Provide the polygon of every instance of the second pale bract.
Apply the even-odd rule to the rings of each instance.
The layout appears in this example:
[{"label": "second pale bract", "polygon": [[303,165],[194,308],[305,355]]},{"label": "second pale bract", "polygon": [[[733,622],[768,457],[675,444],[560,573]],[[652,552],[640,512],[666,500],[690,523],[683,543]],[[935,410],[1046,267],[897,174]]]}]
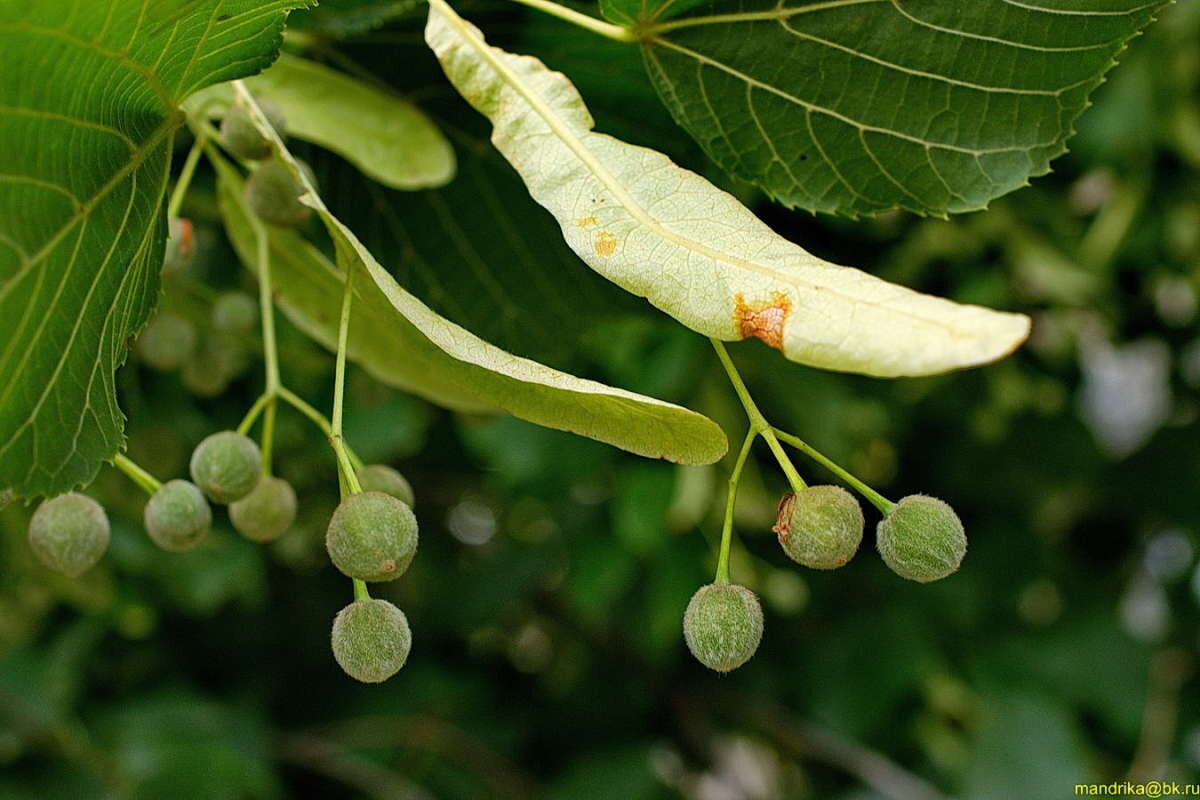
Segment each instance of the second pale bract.
[{"label": "second pale bract", "polygon": [[726,341],[756,337],[792,360],[826,369],[887,377],[927,375],[987,363],[1011,353],[1029,334],[1029,318],[925,295],[879,279],[861,271],[823,261],[775,233],[732,196],[659,153],[592,130],[593,119],[571,80],[532,57],[511,54],[488,45],[479,30],[458,16],[443,0],[431,0],[426,37],[458,91],[493,123],[492,142],[520,174],[532,196],[555,216],[571,249],[593,269],[699,333]]}]

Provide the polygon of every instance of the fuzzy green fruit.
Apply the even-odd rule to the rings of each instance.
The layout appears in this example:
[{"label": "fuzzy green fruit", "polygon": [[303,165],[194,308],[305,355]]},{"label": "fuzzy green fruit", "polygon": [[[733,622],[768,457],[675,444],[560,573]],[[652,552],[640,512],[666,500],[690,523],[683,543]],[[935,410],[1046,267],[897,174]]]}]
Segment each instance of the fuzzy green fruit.
[{"label": "fuzzy green fruit", "polygon": [[172,371],[184,364],[192,355],[196,348],[197,336],[196,327],[190,320],[169,311],[162,311],[154,316],[139,335],[136,344],[137,351],[144,362],[155,369],[162,371]]},{"label": "fuzzy green fruit", "polygon": [[400,472],[389,466],[381,464],[364,465],[358,472],[357,477],[364,492],[370,491],[381,492],[392,496],[413,507],[415,498],[414,493],[409,482]]},{"label": "fuzzy green fruit", "polygon": [[195,244],[193,224],[188,218],[172,217],[168,223],[168,235],[161,272],[165,275],[172,274],[184,270],[193,263],[195,256]]},{"label": "fuzzy green fruit", "polygon": [[[252,212],[267,223],[282,227],[295,227],[307,221],[313,210],[299,201],[304,191],[304,187],[295,181],[286,165],[273,158],[260,163],[245,183],[245,199]],[[306,175],[310,183],[315,186],[315,177],[306,163],[297,161],[300,168]]]},{"label": "fuzzy green fruit", "polygon": [[411,632],[405,614],[391,603],[378,599],[358,600],[343,608],[335,618],[331,633],[332,649],[337,663],[351,677],[364,683],[379,683],[389,678],[403,667],[411,649]]},{"label": "fuzzy green fruit", "polygon": [[211,509],[201,490],[193,483],[178,478],[163,484],[150,498],[145,507],[143,517],[147,535],[162,549],[174,552],[187,551],[199,544],[209,533],[212,520]]},{"label": "fuzzy green fruit", "polygon": [[96,501],[85,495],[73,492],[43,501],[31,517],[28,533],[30,546],[36,556],[46,567],[73,578],[80,575],[95,565],[105,552],[110,540],[110,526],[104,510]]},{"label": "fuzzy green fruit", "polygon": [[967,542],[962,522],[951,507],[939,499],[923,495],[911,495],[901,499],[884,519],[880,521],[877,530],[877,548],[885,563],[901,577],[920,582],[928,582],[941,579],[957,571],[966,553]]},{"label": "fuzzy green fruit", "polygon": [[798,493],[785,494],[777,511],[777,522],[773,529],[785,553],[794,561],[809,568],[827,570],[844,566],[856,553],[863,537],[864,517],[859,503],[849,492],[839,486],[823,485],[809,487]]},{"label": "fuzzy green fruit", "polygon": [[[259,132],[252,119],[249,111],[239,99],[227,110],[220,127],[220,143],[231,155],[248,160],[257,160],[267,157],[271,151],[270,141]],[[286,137],[286,122],[283,112],[274,102],[261,98],[255,98],[256,103],[281,140]]]},{"label": "fuzzy green fruit", "polygon": [[690,651],[701,663],[718,672],[728,672],[742,665],[753,656],[759,645],[763,630],[763,616],[760,604],[755,594],[746,588],[735,584],[710,584],[702,587],[693,595],[684,615],[684,635]]},{"label": "fuzzy green fruit", "polygon": [[290,528],[296,517],[297,499],[294,489],[286,480],[271,476],[263,476],[249,494],[229,506],[229,514],[234,527],[247,538],[259,542],[267,542],[276,539]]},{"label": "fuzzy green fruit", "polygon": [[336,509],[327,529],[326,544],[330,557],[337,568],[349,577],[367,581],[391,581],[403,574],[410,564],[418,546],[418,528],[417,521],[410,507],[396,498],[380,492],[365,492],[348,496]]},{"label": "fuzzy green fruit", "polygon": [[257,301],[249,295],[240,291],[228,291],[218,296],[213,305],[211,313],[212,325],[219,331],[230,334],[244,334],[252,331],[258,322],[259,312]]},{"label": "fuzzy green fruit", "polygon": [[261,477],[261,455],[258,447],[250,438],[232,431],[222,431],[209,436],[198,445],[192,455],[190,463],[190,471],[193,480],[210,500],[217,503],[231,503],[246,496],[255,488]]}]

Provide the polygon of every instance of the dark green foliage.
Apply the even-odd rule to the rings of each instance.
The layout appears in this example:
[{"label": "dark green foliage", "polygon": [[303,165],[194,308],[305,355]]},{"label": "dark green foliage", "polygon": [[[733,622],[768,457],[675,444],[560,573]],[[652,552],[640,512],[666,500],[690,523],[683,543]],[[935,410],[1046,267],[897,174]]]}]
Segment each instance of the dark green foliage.
[{"label": "dark green foliage", "polygon": [[[300,225],[311,216],[313,210],[299,201],[304,189],[293,177],[287,166],[275,159],[269,159],[259,164],[246,181],[245,194],[247,204],[253,213],[266,222],[282,227],[294,227]],[[310,168],[301,160],[300,167],[309,177],[310,182],[316,184]]]},{"label": "dark green foliage", "polygon": [[952,508],[942,500],[924,495],[911,495],[901,499],[877,527],[877,547],[886,564],[901,577],[920,582],[928,582],[941,579],[957,571],[966,553],[967,542],[962,522]]},{"label": "dark green foliage", "polygon": [[792,560],[807,567],[826,570],[841,567],[853,558],[862,540],[864,519],[859,502],[846,490],[837,486],[823,485],[809,487],[800,492],[786,494],[778,507],[776,524],[773,529],[783,549]]},{"label": "dark green foliage", "polygon": [[137,351],[142,360],[152,367],[162,371],[169,371],[177,369],[191,357],[196,348],[197,334],[195,325],[185,317],[169,311],[160,311],[151,320],[139,335],[137,341]]},{"label": "dark green foliage", "polygon": [[336,509],[329,523],[326,536],[326,547],[330,557],[337,568],[350,577],[366,581],[385,581],[394,580],[406,571],[415,554],[418,543],[418,528],[416,519],[409,505],[391,496],[380,492],[365,492],[348,496]]},{"label": "dark green foliage", "polygon": [[108,548],[110,536],[109,522],[104,510],[96,501],[85,495],[73,492],[47,500],[40,504],[30,520],[28,537],[31,548],[40,561],[47,567],[70,577],[77,577],[96,564]]},{"label": "dark green foliage", "polygon": [[[246,107],[239,99],[229,108],[222,121],[220,128],[220,141],[223,147],[233,155],[241,159],[254,160],[266,158],[270,153],[270,141],[262,135],[254,124]],[[265,98],[255,98],[256,103],[280,138],[286,138],[286,121],[282,111],[276,104]]]},{"label": "dark green foliage", "polygon": [[357,477],[364,492],[371,491],[381,492],[392,496],[402,501],[411,507],[414,505],[415,497],[410,483],[400,472],[389,466],[381,464],[366,465],[357,472]]},{"label": "dark green foliage", "polygon": [[335,617],[331,634],[332,649],[337,662],[346,674],[364,683],[377,683],[387,680],[404,666],[411,648],[412,636],[406,617],[400,609],[385,600],[377,599],[356,600],[343,608]]},{"label": "dark green foliage", "polygon": [[261,478],[261,455],[257,444],[247,437],[232,431],[222,431],[209,436],[196,447],[190,461],[190,471],[193,480],[211,501],[224,504],[233,502],[249,494]]},{"label": "dark green foliage", "polygon": [[290,528],[296,517],[297,501],[295,491],[287,481],[273,476],[263,476],[249,494],[230,504],[229,509],[230,518],[237,530],[252,541],[267,542],[276,539]]},{"label": "dark green foliage", "polygon": [[763,628],[763,616],[761,606],[755,594],[745,587],[733,584],[709,584],[696,591],[686,609],[683,622],[683,631],[688,648],[701,663],[718,672],[728,672],[744,664],[754,655],[762,638]]},{"label": "dark green foliage", "polygon": [[211,509],[201,490],[194,484],[185,480],[175,479],[163,484],[150,498],[146,504],[143,517],[147,534],[158,546],[168,551],[181,552],[192,549],[206,538],[210,530],[212,519]]}]

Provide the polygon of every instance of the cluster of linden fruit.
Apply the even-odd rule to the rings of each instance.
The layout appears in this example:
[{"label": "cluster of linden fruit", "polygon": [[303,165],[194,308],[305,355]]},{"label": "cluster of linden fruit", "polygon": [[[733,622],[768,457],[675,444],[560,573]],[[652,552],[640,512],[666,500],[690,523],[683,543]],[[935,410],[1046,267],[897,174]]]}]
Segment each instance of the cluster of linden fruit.
[{"label": "cluster of linden fruit", "polygon": [[[877,548],[885,563],[898,575],[921,583],[945,578],[958,569],[968,547],[964,527],[954,510],[942,500],[923,495],[910,495],[893,504],[877,526]],[[784,552],[794,561],[809,568],[827,570],[841,567],[856,555],[864,533],[864,516],[857,500],[841,486],[811,486],[799,492],[786,494],[779,504],[777,522],[773,529]],[[700,662],[717,671],[726,673],[746,663],[757,650],[763,633],[763,612],[755,594],[744,586],[718,582],[702,586],[689,601],[682,626],[689,649]]]}]

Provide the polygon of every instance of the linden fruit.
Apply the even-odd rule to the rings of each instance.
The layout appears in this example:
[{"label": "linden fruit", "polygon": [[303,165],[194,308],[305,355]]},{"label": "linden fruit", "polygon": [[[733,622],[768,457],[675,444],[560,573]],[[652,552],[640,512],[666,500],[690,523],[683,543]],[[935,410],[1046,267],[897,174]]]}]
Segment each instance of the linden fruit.
[{"label": "linden fruit", "polygon": [[331,635],[332,649],[337,663],[350,676],[364,683],[379,683],[394,675],[405,663],[411,648],[411,632],[405,615],[399,608],[381,599],[356,600],[345,607],[335,617]]},{"label": "linden fruit", "polygon": [[249,494],[229,505],[229,514],[234,527],[247,538],[259,542],[267,542],[276,539],[290,528],[296,517],[297,499],[294,489],[286,480],[271,476],[263,476]]},{"label": "linden fruit", "polygon": [[261,478],[261,456],[258,446],[249,438],[233,431],[223,431],[209,436],[197,446],[191,457],[190,470],[193,481],[212,502],[227,504],[243,498],[253,490]]},{"label": "linden fruit", "polygon": [[193,483],[179,479],[164,483],[151,497],[145,507],[143,517],[145,527],[150,538],[162,549],[175,552],[182,552],[192,549],[204,539],[210,531],[212,519],[211,509],[201,490]]},{"label": "linden fruit", "polygon": [[381,464],[364,465],[358,472],[357,477],[363,491],[372,491],[381,492],[392,496],[402,501],[411,507],[414,503],[415,496],[410,483],[400,472],[389,466]]},{"label": "linden fruit", "polygon": [[[261,163],[245,182],[245,197],[247,205],[254,214],[268,223],[282,227],[295,227],[305,222],[312,213],[312,209],[300,202],[300,197],[306,189],[293,178],[288,166],[274,158]],[[315,185],[315,178],[310,168],[303,162],[297,162],[311,184]]]},{"label": "linden fruit", "polygon": [[162,371],[172,371],[184,364],[192,355],[196,347],[197,335],[195,326],[190,320],[166,310],[155,315],[138,336],[136,344],[137,351],[143,361],[155,369]]},{"label": "linden fruit", "polygon": [[836,486],[810,486],[799,493],[785,495],[780,504],[776,524],[773,530],[786,554],[795,562],[814,569],[830,570],[843,566],[855,555],[861,542],[864,528],[864,518],[859,503],[847,490]]},{"label": "linden fruit", "polygon": [[967,542],[962,522],[951,507],[939,499],[923,495],[911,495],[901,499],[877,526],[877,548],[886,564],[901,577],[920,582],[928,582],[941,579],[957,571],[966,553]]},{"label": "linden fruit", "polygon": [[[259,160],[267,157],[271,151],[271,143],[256,127],[246,106],[239,99],[229,108],[222,121],[220,128],[220,142],[229,153],[239,158],[250,160]],[[286,121],[282,111],[274,102],[256,97],[255,102],[280,139],[286,137]]]},{"label": "linden fruit", "polygon": [[259,310],[257,301],[246,293],[239,291],[229,291],[221,294],[214,302],[211,314],[213,326],[219,331],[231,334],[244,334],[253,330],[258,321]]},{"label": "linden fruit", "polygon": [[36,557],[48,568],[73,578],[79,576],[96,564],[106,551],[110,540],[110,526],[103,508],[94,500],[83,494],[73,492],[49,499],[40,504],[32,516],[28,531],[29,543]]},{"label": "linden fruit", "polygon": [[407,569],[416,551],[418,543],[418,528],[417,521],[410,507],[391,495],[373,491],[349,495],[336,509],[327,529],[326,544],[330,557],[337,568],[349,577],[367,581],[385,581],[397,578]]},{"label": "linden fruit", "polygon": [[700,588],[693,596],[686,609],[683,626],[686,642],[691,652],[701,663],[718,672],[728,672],[740,666],[750,659],[758,648],[763,630],[763,614],[756,595],[746,588],[735,584],[709,584]]}]

